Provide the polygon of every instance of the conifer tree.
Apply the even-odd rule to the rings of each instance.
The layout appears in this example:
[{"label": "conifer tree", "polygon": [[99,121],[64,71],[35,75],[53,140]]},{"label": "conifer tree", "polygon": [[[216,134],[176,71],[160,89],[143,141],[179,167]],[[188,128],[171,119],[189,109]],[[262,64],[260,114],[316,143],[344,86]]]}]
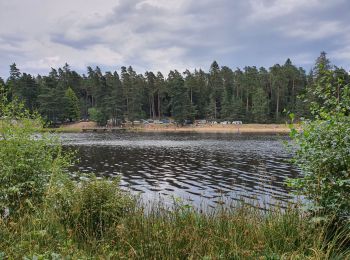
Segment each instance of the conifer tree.
[{"label": "conifer tree", "polygon": [[65,95],[65,117],[71,122],[78,120],[80,118],[80,114],[79,101],[76,95],[73,90],[70,87],[66,90]]}]

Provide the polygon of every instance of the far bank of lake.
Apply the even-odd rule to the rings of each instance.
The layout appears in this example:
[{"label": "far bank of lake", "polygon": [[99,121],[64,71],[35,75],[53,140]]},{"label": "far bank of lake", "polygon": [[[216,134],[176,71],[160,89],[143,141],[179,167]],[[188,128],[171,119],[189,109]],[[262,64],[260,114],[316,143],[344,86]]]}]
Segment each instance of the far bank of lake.
[{"label": "far bank of lake", "polygon": [[[290,130],[289,126],[286,124],[241,124],[237,125],[231,124],[213,124],[193,125],[189,125],[181,126],[173,124],[140,124],[136,125],[130,125],[122,128],[130,132],[186,132],[209,133],[229,133],[238,134],[242,133],[255,134],[281,134],[285,135],[289,134]],[[62,125],[60,128],[51,129],[54,131],[61,132],[73,133],[80,132],[91,129],[110,131],[114,128],[109,126],[103,127],[97,126],[96,122],[77,122],[79,123],[74,123]]]}]

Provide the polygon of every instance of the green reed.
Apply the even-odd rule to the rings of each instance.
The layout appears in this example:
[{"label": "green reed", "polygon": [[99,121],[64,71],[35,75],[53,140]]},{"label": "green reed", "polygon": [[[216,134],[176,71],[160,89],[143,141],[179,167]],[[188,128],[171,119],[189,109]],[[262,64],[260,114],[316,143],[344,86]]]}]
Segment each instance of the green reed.
[{"label": "green reed", "polygon": [[[29,259],[59,259],[63,258],[80,259],[103,259],[107,258],[116,259],[293,259],[350,259],[350,253],[345,244],[349,242],[349,232],[338,229],[334,233],[331,240],[326,240],[327,225],[318,225],[310,223],[308,216],[299,211],[298,207],[292,206],[282,209],[277,207],[266,211],[242,204],[238,204],[234,207],[219,207],[215,209],[203,211],[192,207],[180,201],[175,201],[173,206],[166,206],[161,201],[149,205],[134,201],[130,208],[130,200],[124,200],[129,202],[127,210],[114,219],[108,215],[104,215],[108,220],[99,219],[107,223],[100,232],[93,232],[81,223],[83,216],[73,215],[78,219],[71,219],[69,224],[65,220],[70,212],[59,212],[53,209],[51,205],[42,206],[33,213],[24,215],[17,219],[1,219],[0,224],[0,259],[18,259],[25,256]],[[80,206],[76,203],[86,203],[81,198],[73,204],[75,208]],[[113,202],[108,202],[110,207],[114,207]]]}]

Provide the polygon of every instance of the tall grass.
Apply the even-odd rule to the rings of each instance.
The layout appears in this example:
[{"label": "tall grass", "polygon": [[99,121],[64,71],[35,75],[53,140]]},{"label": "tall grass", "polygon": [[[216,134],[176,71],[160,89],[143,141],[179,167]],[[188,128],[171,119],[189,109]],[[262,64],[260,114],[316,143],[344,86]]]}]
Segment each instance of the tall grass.
[{"label": "tall grass", "polygon": [[350,251],[343,245],[350,236],[345,231],[333,230],[334,233],[329,240],[327,225],[312,225],[306,216],[301,213],[298,208],[292,207],[282,210],[276,208],[265,212],[250,206],[240,205],[228,208],[221,207],[210,211],[201,211],[178,202],[172,207],[166,206],[160,202],[148,205],[136,201],[128,195],[122,194],[112,189],[112,184],[104,181],[94,181],[85,185],[81,185],[71,192],[53,191],[54,195],[34,212],[15,219],[7,218],[0,220],[0,258],[19,259],[23,257],[45,259],[59,259],[67,256],[73,259],[99,258],[124,259],[263,259],[350,259]]}]

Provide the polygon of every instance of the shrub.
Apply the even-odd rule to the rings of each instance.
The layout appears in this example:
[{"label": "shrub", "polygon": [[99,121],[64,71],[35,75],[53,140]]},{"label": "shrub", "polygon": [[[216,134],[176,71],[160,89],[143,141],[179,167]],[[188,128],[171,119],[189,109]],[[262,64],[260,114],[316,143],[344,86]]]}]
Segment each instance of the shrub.
[{"label": "shrub", "polygon": [[97,125],[103,126],[107,124],[108,117],[101,111],[101,109],[94,108],[90,108],[89,110],[88,108],[89,118],[92,120],[97,122],[99,124]]},{"label": "shrub", "polygon": [[326,70],[320,65],[319,70],[324,72],[318,79],[317,77],[315,83],[309,90],[312,95],[311,112],[315,119],[312,121],[304,121],[302,124],[302,131],[298,133],[295,129],[292,129],[291,136],[296,145],[295,163],[299,166],[302,172],[302,176],[294,180],[290,180],[289,184],[300,192],[310,203],[307,208],[319,218],[330,217],[338,219],[350,218],[350,104],[350,84],[342,76],[332,70]]},{"label": "shrub", "polygon": [[18,214],[22,210],[28,210],[34,208],[43,201],[44,195],[49,185],[52,174],[56,171],[62,171],[68,166],[69,162],[68,157],[63,156],[61,152],[61,147],[57,139],[51,135],[44,134],[38,135],[43,126],[42,121],[38,115],[29,113],[21,104],[15,102],[7,103],[4,99],[0,101],[0,184],[0,211],[3,213],[8,210],[10,215]]},{"label": "shrub", "polygon": [[299,133],[293,132],[292,136],[296,143],[297,149],[295,156],[295,161],[302,171],[302,177],[290,181],[290,185],[295,188],[310,201],[314,203],[308,207],[315,213],[330,214],[334,214],[338,216],[350,216],[350,118],[343,116],[332,116],[325,120],[317,120],[310,122],[305,122],[302,126],[303,131]]}]

